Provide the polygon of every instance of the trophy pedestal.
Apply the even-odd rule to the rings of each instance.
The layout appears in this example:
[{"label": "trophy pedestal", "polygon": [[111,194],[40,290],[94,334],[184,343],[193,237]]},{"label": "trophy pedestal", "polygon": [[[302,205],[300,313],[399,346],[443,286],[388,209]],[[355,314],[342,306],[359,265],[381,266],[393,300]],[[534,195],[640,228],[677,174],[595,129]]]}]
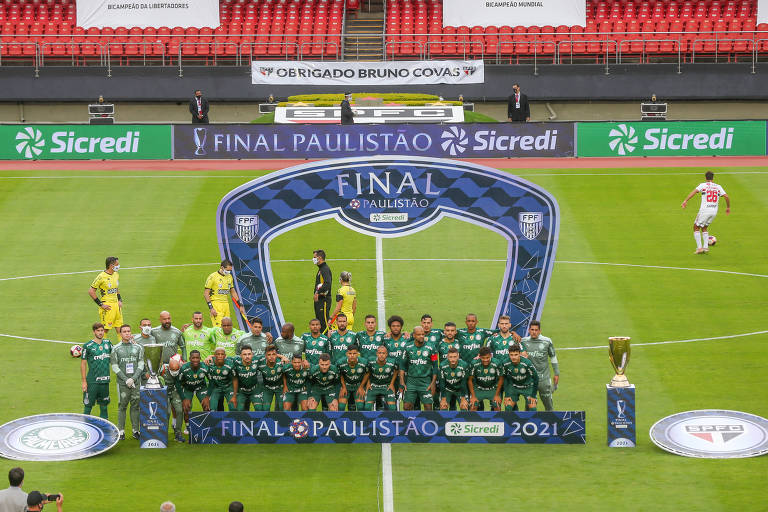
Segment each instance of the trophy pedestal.
[{"label": "trophy pedestal", "polygon": [[606,385],[607,395],[607,442],[609,447],[636,447],[636,442],[635,395],[635,385],[617,387]]},{"label": "trophy pedestal", "polygon": [[166,448],[168,444],[168,431],[169,413],[167,389],[164,387],[159,388],[141,387],[140,392],[140,448]]}]

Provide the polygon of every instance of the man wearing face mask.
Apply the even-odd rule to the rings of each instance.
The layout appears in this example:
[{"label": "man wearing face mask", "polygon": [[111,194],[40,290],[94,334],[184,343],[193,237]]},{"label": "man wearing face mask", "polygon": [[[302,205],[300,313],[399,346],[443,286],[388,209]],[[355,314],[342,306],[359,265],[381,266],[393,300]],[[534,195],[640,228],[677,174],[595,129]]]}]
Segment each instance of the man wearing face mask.
[{"label": "man wearing face mask", "polygon": [[[162,311],[159,318],[161,325],[152,329],[151,334],[156,340],[156,342],[164,345],[162,356],[162,364],[169,364],[172,357],[180,351],[182,360],[187,360],[187,352],[185,339],[181,331],[172,325],[171,316],[168,311]],[[177,425],[181,423],[180,415],[179,417],[175,408],[172,408],[174,430]]]},{"label": "man wearing face mask", "polygon": [[[158,343],[154,336],[151,334],[152,330],[151,321],[147,318],[143,318],[140,322],[140,334],[133,335],[133,343],[141,345],[143,347],[148,344],[154,344]],[[141,377],[141,386],[145,385],[149,377],[149,369],[145,367],[145,371]]]},{"label": "man wearing face mask", "polygon": [[331,308],[331,295],[332,273],[330,268],[325,261],[326,255],[325,251],[321,249],[314,251],[312,261],[318,268],[315,280],[313,301],[314,305],[315,318],[319,319],[321,324],[321,333],[325,333],[327,329],[327,322]]},{"label": "man wearing face mask", "polygon": [[106,258],[105,271],[100,272],[98,276],[93,281],[88,291],[89,295],[99,308],[99,321],[105,326],[105,337],[111,328],[117,328],[123,324],[122,307],[122,300],[118,286],[119,276],[118,271],[120,267],[118,257],[111,256]]},{"label": "man wearing face mask", "polygon": [[508,117],[510,122],[525,122],[530,121],[530,109],[527,96],[521,92],[520,87],[516,82],[513,86],[513,94],[508,97]]},{"label": "man wearing face mask", "polygon": [[174,432],[174,439],[178,442],[185,442],[182,432],[182,421],[179,419],[183,417],[182,399],[177,389],[176,382],[180,372],[181,366],[181,359],[179,354],[172,356],[168,364],[163,365],[160,374],[167,389],[168,397],[168,402],[173,414],[174,420],[172,423]]},{"label": "man wearing face mask", "polygon": [[208,124],[209,122],[208,114],[209,110],[209,103],[207,99],[203,98],[201,90],[196,90],[192,99],[189,104],[189,110],[192,115],[192,124]]},{"label": "man wearing face mask", "polygon": [[[232,261],[226,259],[221,262],[219,270],[210,274],[206,279],[204,291],[204,297],[210,312],[211,320],[214,328],[221,326],[222,319],[226,317],[230,317],[229,298],[230,294],[236,304],[240,302],[239,298],[233,284],[232,270],[233,266]],[[241,313],[245,316],[244,308],[240,307]]]}]

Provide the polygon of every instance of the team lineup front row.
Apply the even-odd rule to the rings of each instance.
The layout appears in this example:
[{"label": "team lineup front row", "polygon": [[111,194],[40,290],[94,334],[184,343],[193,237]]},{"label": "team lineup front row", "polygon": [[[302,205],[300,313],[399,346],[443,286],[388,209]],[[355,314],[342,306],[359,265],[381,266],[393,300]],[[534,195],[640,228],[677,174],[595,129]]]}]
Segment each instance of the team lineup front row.
[{"label": "team lineup front row", "polygon": [[[119,395],[118,424],[123,439],[128,405],[136,439],[139,422],[139,388],[149,376],[144,359],[143,344],[163,343],[163,367],[159,373],[168,391],[175,439],[184,443],[181,417],[187,422],[195,396],[204,410],[250,410],[264,411],[275,410],[359,410],[395,410],[401,400],[404,408],[482,410],[486,399],[492,410],[517,410],[521,399],[527,411],[537,407],[537,391],[546,410],[553,410],[552,394],[559,382],[559,367],[552,340],[542,335],[539,321],[532,321],[525,339],[512,331],[509,316],[500,316],[497,329],[478,328],[476,314],[466,315],[466,328],[459,329],[450,321],[441,329],[433,329],[431,315],[423,315],[421,323],[409,333],[403,331],[403,319],[396,315],[388,318],[389,333],[376,329],[376,319],[372,314],[365,317],[365,330],[357,333],[347,330],[346,316],[342,313],[336,318],[337,329],[325,337],[316,318],[309,322],[309,332],[295,337],[293,324],[285,323],[277,340],[263,331],[261,318],[249,318],[250,333],[241,333],[233,344],[234,332],[226,333],[229,343],[216,346],[211,355],[204,349],[210,341],[195,337],[194,330],[203,331],[201,313],[195,312],[192,324],[183,332],[171,326],[169,313],[162,312],[160,326],[152,328],[148,318],[141,321],[142,333],[134,336],[129,325],[119,327],[120,343],[114,346],[104,338],[104,326],[99,323],[93,325],[94,339],[83,346],[81,367],[84,413],[90,414],[94,404],[100,405],[102,418],[108,415],[110,369],[115,373]],[[227,317],[216,330],[235,330]],[[554,376],[550,377],[550,362]]]}]

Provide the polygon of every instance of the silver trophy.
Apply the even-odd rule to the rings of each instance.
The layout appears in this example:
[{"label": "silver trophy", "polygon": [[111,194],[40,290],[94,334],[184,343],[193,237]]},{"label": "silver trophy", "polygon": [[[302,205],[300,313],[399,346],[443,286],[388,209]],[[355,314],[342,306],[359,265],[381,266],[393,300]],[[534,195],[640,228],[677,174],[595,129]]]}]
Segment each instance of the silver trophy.
[{"label": "silver trophy", "polygon": [[162,356],[164,345],[162,344],[147,344],[143,346],[146,369],[150,375],[146,383],[145,388],[150,389],[162,389],[157,375],[162,366]]},{"label": "silver trophy", "polygon": [[207,128],[194,128],[194,140],[196,147],[195,156],[203,156],[207,154],[204,148],[207,136]]}]

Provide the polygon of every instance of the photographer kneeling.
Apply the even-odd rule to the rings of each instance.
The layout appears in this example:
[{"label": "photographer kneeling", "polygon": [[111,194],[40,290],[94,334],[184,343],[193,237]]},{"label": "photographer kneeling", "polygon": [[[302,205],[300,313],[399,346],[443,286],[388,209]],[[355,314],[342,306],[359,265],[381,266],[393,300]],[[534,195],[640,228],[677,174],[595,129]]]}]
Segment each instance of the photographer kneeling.
[{"label": "photographer kneeling", "polygon": [[56,503],[57,512],[62,512],[63,496],[61,493],[52,495],[47,495],[37,491],[31,491],[27,497],[27,506],[25,510],[29,512],[43,511],[43,506],[47,503]]}]

